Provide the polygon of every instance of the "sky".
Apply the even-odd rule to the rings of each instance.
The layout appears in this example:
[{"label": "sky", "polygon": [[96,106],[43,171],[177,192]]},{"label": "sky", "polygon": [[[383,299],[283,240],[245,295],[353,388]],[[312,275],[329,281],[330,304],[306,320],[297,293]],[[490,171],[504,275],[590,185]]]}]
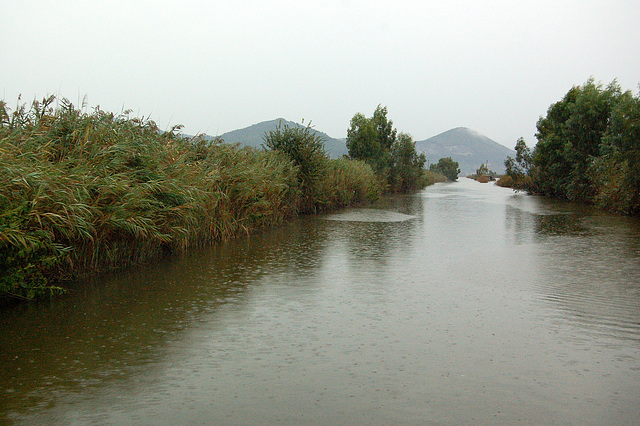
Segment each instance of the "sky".
[{"label": "sky", "polygon": [[218,135],[277,117],[310,125],[334,138],[345,138],[351,118],[358,112],[370,117],[378,104],[386,107],[395,127],[421,141],[455,127],[469,127],[512,149],[520,136],[533,146],[536,121],[573,86],[584,84],[590,77],[606,86],[616,78],[621,88],[637,94],[640,81],[640,3],[636,0],[527,1],[457,0],[439,1],[369,0],[278,1],[244,0],[216,1],[61,1],[0,0],[0,97],[14,110],[19,96],[26,103],[54,94],[75,104],[117,113],[130,108],[135,116],[153,119],[162,130],[181,123],[184,133]]}]

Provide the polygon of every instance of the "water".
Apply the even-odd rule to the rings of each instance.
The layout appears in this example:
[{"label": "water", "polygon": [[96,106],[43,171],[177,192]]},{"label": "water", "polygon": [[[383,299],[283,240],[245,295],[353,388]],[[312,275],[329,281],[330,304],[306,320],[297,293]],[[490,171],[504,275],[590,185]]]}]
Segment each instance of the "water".
[{"label": "water", "polygon": [[0,312],[0,421],[19,424],[593,424],[637,424],[640,417],[640,220],[607,215],[584,207],[524,195],[462,178],[458,183],[436,185],[419,194],[386,199],[378,206],[301,219],[284,227],[84,283],[65,296],[48,303],[21,306]]}]

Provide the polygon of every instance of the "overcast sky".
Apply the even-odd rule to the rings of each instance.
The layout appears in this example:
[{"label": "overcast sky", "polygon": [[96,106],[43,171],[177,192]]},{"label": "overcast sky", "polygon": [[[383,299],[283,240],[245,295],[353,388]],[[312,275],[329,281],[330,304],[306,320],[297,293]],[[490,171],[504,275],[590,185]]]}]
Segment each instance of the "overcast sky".
[{"label": "overcast sky", "polygon": [[184,132],[215,135],[279,117],[298,122],[311,120],[315,128],[337,138],[344,137],[351,118],[359,111],[370,117],[378,104],[388,107],[388,115],[397,129],[422,140],[455,127],[469,127],[511,148],[520,135],[534,145],[535,122],[574,85],[582,85],[590,76],[606,85],[616,78],[623,89],[637,93],[640,80],[640,2],[636,0],[524,1],[457,0],[419,1],[255,1],[234,0],[226,1],[6,1],[2,1],[0,20],[0,95],[13,109],[19,93],[26,102],[52,93],[67,98],[77,105],[85,96],[89,106],[115,112],[131,108],[136,116],[150,116],[163,130],[182,123]]}]

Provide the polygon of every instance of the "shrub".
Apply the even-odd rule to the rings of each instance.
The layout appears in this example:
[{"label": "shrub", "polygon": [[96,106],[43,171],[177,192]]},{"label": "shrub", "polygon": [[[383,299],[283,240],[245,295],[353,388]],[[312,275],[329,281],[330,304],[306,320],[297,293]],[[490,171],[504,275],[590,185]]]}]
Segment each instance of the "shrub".
[{"label": "shrub", "polygon": [[327,165],[328,157],[325,151],[323,141],[320,136],[311,132],[311,127],[290,127],[279,122],[278,128],[265,134],[263,148],[270,150],[280,152],[290,159],[298,169],[298,180],[302,193],[302,200],[300,208],[302,212],[309,212],[315,209],[315,201],[318,195],[318,182],[322,179]]}]

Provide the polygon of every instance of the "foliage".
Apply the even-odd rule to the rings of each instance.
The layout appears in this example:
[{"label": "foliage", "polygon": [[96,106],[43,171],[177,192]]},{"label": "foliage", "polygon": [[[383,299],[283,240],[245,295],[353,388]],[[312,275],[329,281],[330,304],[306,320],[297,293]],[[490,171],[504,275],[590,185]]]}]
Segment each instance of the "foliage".
[{"label": "foliage", "polygon": [[350,205],[363,202],[372,202],[378,199],[382,193],[382,186],[373,169],[363,161],[351,160],[341,158],[339,159],[332,159],[327,162],[323,179],[319,181],[318,189],[315,202],[315,209],[318,211],[325,211]]},{"label": "foliage", "polygon": [[447,157],[439,159],[438,163],[430,165],[430,170],[440,173],[445,176],[448,180],[452,181],[456,181],[460,173],[459,164],[450,157]]},{"label": "foliage", "polygon": [[483,163],[476,171],[476,176],[478,177],[485,176],[489,175],[489,170],[487,165]]},{"label": "foliage", "polygon": [[503,187],[517,189],[514,185],[514,181],[513,179],[510,175],[506,174],[502,176],[501,176],[496,183],[497,186]]},{"label": "foliage", "polygon": [[401,132],[397,139],[391,146],[391,164],[389,178],[390,189],[394,192],[400,192],[404,193],[425,187],[426,183],[423,173],[426,161],[426,157],[424,153],[418,155],[415,148],[415,143],[410,135]]},{"label": "foliage", "polygon": [[630,92],[624,92],[612,110],[609,125],[601,141],[600,154],[592,163],[591,173],[596,176],[595,201],[600,206],[623,213],[635,215],[640,215],[640,98],[632,96]]},{"label": "foliage", "polygon": [[[351,121],[350,127],[347,131],[347,136],[346,145],[351,159],[364,161],[372,166],[373,169],[379,174],[384,174],[389,164],[389,150],[384,148],[381,143],[376,124],[372,118],[366,118],[362,113],[356,113]],[[376,113],[380,112],[380,106],[377,107]],[[382,118],[378,118],[379,123]]]},{"label": "foliage", "polygon": [[295,212],[298,201],[295,169],[291,162],[277,155],[248,150],[240,150],[216,141],[209,143],[200,138],[185,141],[172,132],[160,132],[153,121],[128,117],[128,111],[118,116],[97,109],[91,114],[81,113],[64,99],[60,108],[52,109],[53,97],[34,103],[29,111],[23,106],[10,114],[4,109],[0,138],[0,177],[3,183],[0,189],[0,261],[3,271],[0,291],[29,298],[50,290],[57,290],[56,282],[63,278],[146,261],[163,252],[183,250],[187,247],[230,237],[236,233],[280,222]]},{"label": "foliage", "polygon": [[572,87],[562,99],[550,106],[545,117],[541,117],[537,124],[537,145],[531,153],[521,137],[516,144],[516,159],[509,158],[505,163],[514,188],[550,196],[594,204],[602,208],[633,215],[640,213],[640,99],[629,91],[623,92],[615,80],[605,88],[589,79],[584,85]]},{"label": "foliage", "polygon": [[505,161],[506,177],[509,179],[501,178],[498,184],[501,186],[510,187],[516,190],[525,190],[530,192],[534,192],[534,185],[529,175],[532,165],[532,155],[523,138],[522,137],[517,140],[515,147],[516,155],[515,159],[509,156]]},{"label": "foliage", "polygon": [[428,181],[424,178],[424,165],[426,161],[424,154],[418,155],[415,148],[415,143],[410,135],[402,133],[398,135],[392,121],[387,119],[387,108],[378,105],[372,117],[368,118],[360,113],[355,114],[351,121],[347,134],[346,144],[351,159],[363,161],[371,166],[385,186],[392,192],[405,192],[423,188]]},{"label": "foliage", "polygon": [[533,162],[535,166],[534,180],[540,192],[551,196],[578,201],[590,201],[595,196],[593,174],[588,171],[592,159],[600,154],[600,145],[602,137],[607,129],[612,110],[620,97],[621,91],[615,80],[605,89],[594,83],[593,79],[589,79],[583,86],[571,88],[562,100],[550,106],[546,117],[541,117],[537,124],[538,133],[536,135],[538,143],[533,154]]},{"label": "foliage", "polygon": [[285,137],[277,150],[267,151],[229,145],[220,140],[207,141],[204,137],[184,138],[177,135],[178,126],[164,133],[149,119],[131,118],[129,110],[117,115],[96,108],[92,113],[81,112],[65,99],[58,100],[60,107],[54,108],[55,98],[49,97],[10,112],[5,102],[0,102],[0,284],[0,294],[27,299],[61,291],[60,284],[66,279],[151,260],[162,253],[183,251],[188,248],[226,239],[261,227],[277,225],[304,209],[307,194],[313,193],[313,209],[321,210],[374,199],[382,192],[377,177],[369,165],[354,161],[329,161],[324,156],[320,140],[306,138],[304,129],[291,140]]},{"label": "foliage", "polygon": [[438,172],[432,170],[428,170],[424,169],[422,174],[424,182],[425,182],[426,186],[441,182],[445,182],[449,179],[446,176]]},{"label": "foliage", "polygon": [[328,159],[324,146],[322,138],[316,133],[311,132],[311,127],[289,127],[280,123],[276,129],[265,134],[263,148],[281,153],[291,160],[298,170],[298,180],[302,193],[303,201],[301,207],[302,212],[313,211],[318,190],[318,184],[324,176],[326,170]]}]

